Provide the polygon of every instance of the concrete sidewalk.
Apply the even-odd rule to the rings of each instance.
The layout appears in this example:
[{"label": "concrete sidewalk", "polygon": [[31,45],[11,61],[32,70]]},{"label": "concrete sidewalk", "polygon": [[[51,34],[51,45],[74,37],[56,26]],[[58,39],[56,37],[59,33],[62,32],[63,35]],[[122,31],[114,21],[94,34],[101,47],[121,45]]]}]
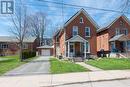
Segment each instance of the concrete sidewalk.
[{"label": "concrete sidewalk", "polygon": [[119,79],[123,79],[130,78],[130,70],[112,70],[110,71],[103,71],[87,72],[75,73],[61,74],[57,74],[51,75],[52,74],[47,75],[49,74],[44,75],[46,74],[40,75],[31,75],[25,76],[27,75],[21,76],[6,76],[0,77],[0,87],[45,87],[54,85],[55,86],[61,86],[65,84],[81,83],[85,82],[88,83],[86,82],[101,81],[107,81]]},{"label": "concrete sidewalk", "polygon": [[92,66],[83,62],[78,62],[75,64],[78,64],[90,70],[95,72],[96,71],[101,71],[103,70],[96,67]]}]

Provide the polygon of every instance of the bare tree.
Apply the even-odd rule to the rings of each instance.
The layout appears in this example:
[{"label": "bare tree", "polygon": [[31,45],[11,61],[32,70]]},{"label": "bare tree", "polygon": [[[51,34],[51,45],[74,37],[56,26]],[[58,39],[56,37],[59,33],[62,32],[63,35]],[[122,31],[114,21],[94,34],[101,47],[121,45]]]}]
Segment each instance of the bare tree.
[{"label": "bare tree", "polygon": [[44,32],[46,28],[46,15],[42,12],[36,12],[35,14],[31,15],[29,19],[31,19],[29,21],[30,25],[31,33],[30,31],[31,36],[35,36],[38,40],[38,46],[42,45],[41,44],[42,41],[43,43],[43,38]]},{"label": "bare tree", "polygon": [[14,26],[13,27],[12,29],[11,27],[11,33],[17,38],[19,45],[18,45],[20,50],[19,51],[20,56],[20,60],[23,61],[23,55],[22,57],[23,47],[23,41],[26,37],[28,34],[29,29],[28,28],[28,20],[27,22],[28,18],[27,13],[27,8],[23,5],[21,4],[18,8],[17,6],[18,9],[14,15],[11,15],[11,20]]}]

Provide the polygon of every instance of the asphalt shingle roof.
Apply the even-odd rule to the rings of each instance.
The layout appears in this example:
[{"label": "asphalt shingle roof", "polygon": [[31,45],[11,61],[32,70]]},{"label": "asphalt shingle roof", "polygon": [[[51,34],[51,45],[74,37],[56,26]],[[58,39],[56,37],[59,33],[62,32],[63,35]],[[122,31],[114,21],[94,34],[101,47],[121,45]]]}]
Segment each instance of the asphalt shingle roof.
[{"label": "asphalt shingle roof", "polygon": [[[18,42],[18,39],[16,37],[10,36],[0,36],[0,42]],[[37,38],[35,37],[29,37],[27,38],[26,38],[22,41],[25,42],[29,42],[27,43],[31,42],[35,42],[33,41]]]}]

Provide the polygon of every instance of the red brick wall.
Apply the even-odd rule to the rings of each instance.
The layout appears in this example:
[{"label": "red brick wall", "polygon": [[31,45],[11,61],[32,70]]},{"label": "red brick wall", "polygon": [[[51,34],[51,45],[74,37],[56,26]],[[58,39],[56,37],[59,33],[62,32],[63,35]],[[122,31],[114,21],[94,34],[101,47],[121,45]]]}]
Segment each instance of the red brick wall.
[{"label": "red brick wall", "polygon": [[[96,28],[86,17],[82,12],[81,14],[80,14],[69,24],[65,27],[66,31],[66,40],[71,38],[72,36],[72,30],[73,26],[78,26],[79,35],[85,39],[86,39],[85,36],[85,27],[90,27],[91,37],[86,40],[89,40],[90,42],[90,51],[92,54],[96,54],[97,52],[96,51],[97,47],[96,42],[97,44],[96,37]],[[80,17],[84,17],[83,18],[84,23],[82,25],[80,22]]]},{"label": "red brick wall", "polygon": [[65,33],[63,32],[60,37],[59,39],[60,45],[60,50],[62,55],[65,55]]},{"label": "red brick wall", "polygon": [[97,34],[97,51],[101,51],[99,50],[103,49],[106,51],[109,51],[109,35],[107,30],[104,31]]}]

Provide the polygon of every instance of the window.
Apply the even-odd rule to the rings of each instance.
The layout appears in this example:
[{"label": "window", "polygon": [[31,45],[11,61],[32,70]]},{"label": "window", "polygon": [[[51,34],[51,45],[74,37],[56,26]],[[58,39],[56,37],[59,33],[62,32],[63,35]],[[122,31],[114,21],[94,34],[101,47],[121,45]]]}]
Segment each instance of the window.
[{"label": "window", "polygon": [[85,27],[85,36],[90,36],[90,27]]},{"label": "window", "polygon": [[83,17],[80,17],[80,23],[83,23]]},{"label": "window", "polygon": [[127,41],[127,46],[129,52],[130,50],[130,41]]},{"label": "window", "polygon": [[116,28],[116,33],[115,31],[116,35],[118,35],[120,34],[120,32],[119,28]]},{"label": "window", "polygon": [[0,46],[1,49],[7,49],[8,48],[8,44],[4,43],[1,43]]},{"label": "window", "polygon": [[73,36],[78,35],[78,26],[73,26],[73,27],[72,31],[73,29],[72,34]]},{"label": "window", "polygon": [[86,42],[86,52],[89,52],[89,42]]},{"label": "window", "polygon": [[23,44],[23,49],[27,49],[28,48],[28,44],[26,43]]},{"label": "window", "polygon": [[72,43],[71,45],[70,43],[70,52],[73,53],[74,51],[74,49],[72,48],[74,48]]},{"label": "window", "polygon": [[123,34],[127,35],[128,33],[128,29],[125,28],[123,31]]},{"label": "window", "polygon": [[120,21],[120,26],[123,26],[123,21]]}]

